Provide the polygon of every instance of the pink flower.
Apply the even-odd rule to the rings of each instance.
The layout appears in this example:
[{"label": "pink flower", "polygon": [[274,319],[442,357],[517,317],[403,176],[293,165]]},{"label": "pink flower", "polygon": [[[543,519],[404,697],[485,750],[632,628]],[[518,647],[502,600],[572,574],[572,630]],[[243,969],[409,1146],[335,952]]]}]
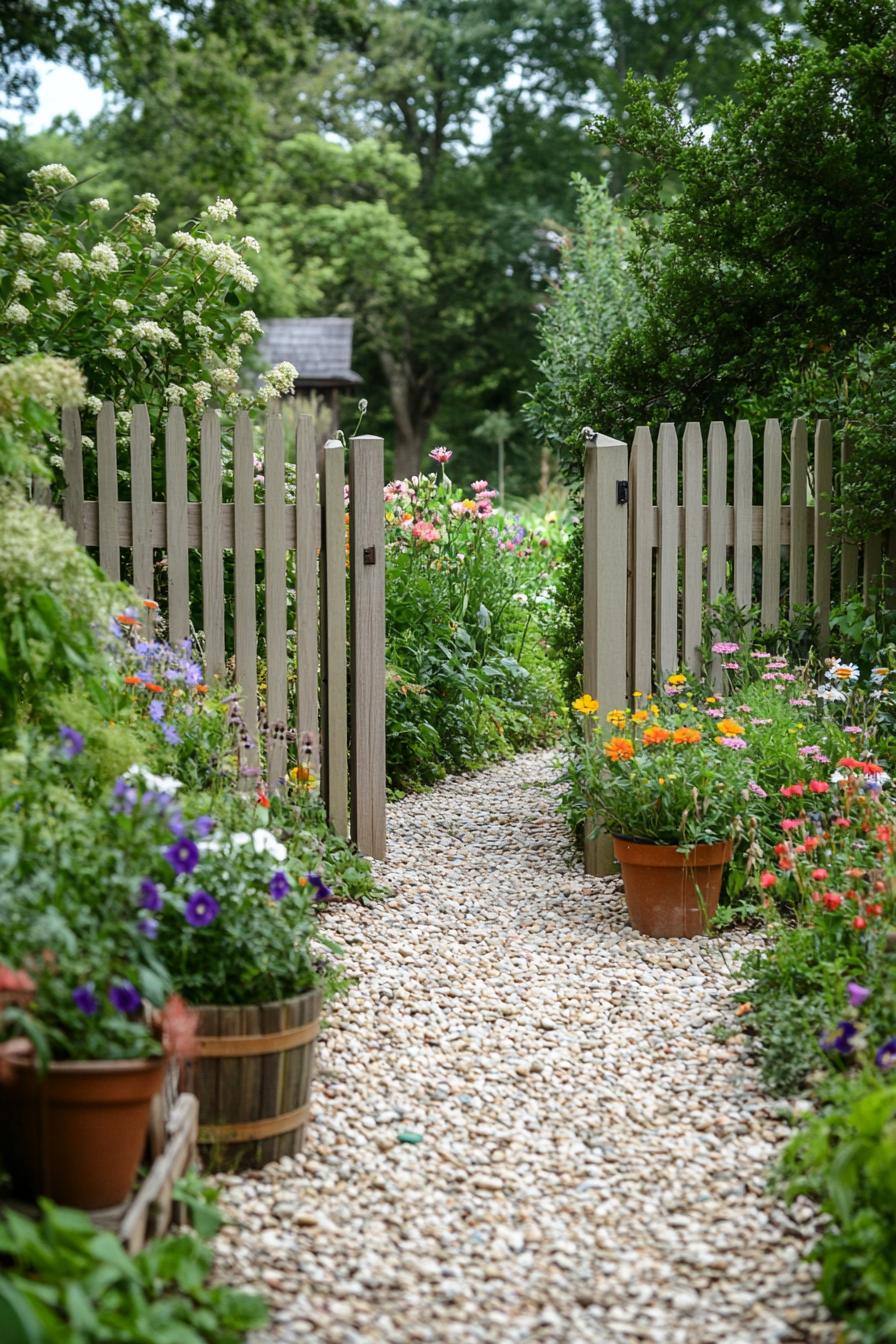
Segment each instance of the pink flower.
[{"label": "pink flower", "polygon": [[725,710],[715,707],[711,707],[706,710],[707,715],[717,719],[725,716]]},{"label": "pink flower", "polygon": [[789,705],[797,707],[807,707],[811,706],[812,702],[805,698],[790,698]]},{"label": "pink flower", "polygon": [[764,726],[772,723],[772,720],[767,718],[751,718],[751,724],[755,726]]},{"label": "pink flower", "polygon": [[739,643],[728,641],[720,641],[712,644],[712,652],[719,654],[730,654],[739,652],[740,648]]},{"label": "pink flower", "polygon": [[804,791],[801,781],[793,784],[781,787],[779,791],[782,797],[802,796]]},{"label": "pink flower", "polygon": [[783,819],[780,824],[782,829],[786,832],[795,830],[801,828],[804,824],[802,819],[797,818],[795,819]]},{"label": "pink flower", "polygon": [[767,792],[755,781],[750,781],[748,785],[749,791],[756,796],[764,799],[768,797]]},{"label": "pink flower", "polygon": [[850,734],[860,734],[864,731],[862,727],[858,725],[843,725],[843,732]]},{"label": "pink flower", "polygon": [[440,533],[432,524],[426,521],[421,521],[414,524],[411,530],[413,538],[419,542],[430,543],[437,542],[440,538]]},{"label": "pink flower", "polygon": [[740,664],[735,661],[727,661],[722,663],[722,667],[727,670],[740,670]]},{"label": "pink flower", "polygon": [[777,881],[775,874],[769,871],[764,871],[760,877],[760,887],[763,889],[767,889],[776,885]]},{"label": "pink flower", "polygon": [[440,445],[429,452],[429,457],[437,463],[444,465],[452,459],[453,452],[445,447]]},{"label": "pink flower", "polygon": [[730,749],[737,750],[745,749],[747,744],[743,738],[732,736],[726,736],[719,739],[719,744]]},{"label": "pink flower", "polygon": [[478,517],[483,518],[490,516],[493,512],[493,508],[490,499],[485,498],[477,501],[477,505],[476,512]]},{"label": "pink flower", "polygon": [[816,745],[808,745],[799,748],[799,754],[802,756],[817,756],[820,750],[820,748]]},{"label": "pink flower", "polygon": [[816,794],[823,794],[829,792],[829,784],[824,781],[814,779],[809,782],[808,787],[811,793]]},{"label": "pink flower", "polygon": [[750,656],[755,659],[767,659],[771,657],[769,652],[761,650],[753,650]]},{"label": "pink flower", "polygon": [[470,489],[477,494],[486,491],[488,488],[488,480],[480,480],[472,483]]},{"label": "pink flower", "polygon": [[462,517],[466,515],[468,511],[460,501],[456,501],[451,504],[451,512],[456,517]]}]

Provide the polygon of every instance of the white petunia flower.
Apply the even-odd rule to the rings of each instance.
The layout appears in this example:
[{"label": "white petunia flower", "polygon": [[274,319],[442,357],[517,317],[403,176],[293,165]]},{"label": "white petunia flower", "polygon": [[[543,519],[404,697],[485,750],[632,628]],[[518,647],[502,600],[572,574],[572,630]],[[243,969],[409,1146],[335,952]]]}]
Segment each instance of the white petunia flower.
[{"label": "white petunia flower", "polygon": [[124,774],[124,779],[129,780],[139,779],[149,788],[157,792],[173,795],[184,786],[182,782],[168,775],[160,776],[154,774],[141,764],[135,762]]},{"label": "white petunia flower", "polygon": [[256,828],[252,834],[253,846],[256,854],[270,854],[276,861],[281,862],[286,860],[288,852],[286,847],[268,830],[264,828]]}]

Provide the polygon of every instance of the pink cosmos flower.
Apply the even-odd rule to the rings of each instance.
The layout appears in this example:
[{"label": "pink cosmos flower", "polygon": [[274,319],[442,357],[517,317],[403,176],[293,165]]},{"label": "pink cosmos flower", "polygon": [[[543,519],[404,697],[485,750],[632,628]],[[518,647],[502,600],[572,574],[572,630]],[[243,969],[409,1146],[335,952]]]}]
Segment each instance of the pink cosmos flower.
[{"label": "pink cosmos flower", "polygon": [[843,732],[850,734],[860,734],[864,731],[862,727],[858,725],[843,725]]},{"label": "pink cosmos flower", "polygon": [[488,488],[488,480],[480,480],[472,483],[470,487],[474,494],[478,494],[487,490]]},{"label": "pink cosmos flower", "polygon": [[450,461],[453,456],[452,451],[443,446],[439,446],[430,451],[429,457],[436,462],[443,465]]},{"label": "pink cosmos flower", "polygon": [[725,716],[725,711],[719,708],[711,707],[706,710],[707,715],[717,719]]},{"label": "pink cosmos flower", "polygon": [[763,650],[753,650],[750,656],[755,659],[767,659],[771,657],[770,653]]},{"label": "pink cosmos flower", "polygon": [[484,498],[477,501],[476,513],[480,518],[484,518],[490,516],[494,510],[490,499]]},{"label": "pink cosmos flower", "polygon": [[712,644],[712,652],[719,654],[730,654],[739,652],[740,648],[739,643],[730,641],[720,641]]},{"label": "pink cosmos flower", "polygon": [[414,524],[411,530],[413,538],[419,542],[430,543],[440,540],[440,534],[437,528],[427,521],[421,521]]},{"label": "pink cosmos flower", "polygon": [[740,664],[735,661],[727,661],[722,663],[723,669],[730,670],[740,670]]},{"label": "pink cosmos flower", "polygon": [[786,832],[800,829],[804,824],[802,819],[797,818],[795,819],[783,819],[780,824],[782,829]]},{"label": "pink cosmos flower", "polygon": [[790,698],[789,705],[797,707],[807,707],[811,706],[812,702],[805,698]]}]

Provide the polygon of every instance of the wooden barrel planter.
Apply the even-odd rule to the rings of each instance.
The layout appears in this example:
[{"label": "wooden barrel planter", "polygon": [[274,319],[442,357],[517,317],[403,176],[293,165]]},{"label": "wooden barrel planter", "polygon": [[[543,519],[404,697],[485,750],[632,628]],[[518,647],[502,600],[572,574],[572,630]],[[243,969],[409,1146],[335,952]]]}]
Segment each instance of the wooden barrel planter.
[{"label": "wooden barrel planter", "polygon": [[315,989],[295,998],[246,1007],[206,1006],[199,1007],[199,1056],[184,1066],[182,1088],[199,1097],[199,1144],[208,1169],[232,1171],[259,1167],[278,1158],[301,1151],[308,1119],[315,1041],[319,1029],[322,1000],[321,990]]}]

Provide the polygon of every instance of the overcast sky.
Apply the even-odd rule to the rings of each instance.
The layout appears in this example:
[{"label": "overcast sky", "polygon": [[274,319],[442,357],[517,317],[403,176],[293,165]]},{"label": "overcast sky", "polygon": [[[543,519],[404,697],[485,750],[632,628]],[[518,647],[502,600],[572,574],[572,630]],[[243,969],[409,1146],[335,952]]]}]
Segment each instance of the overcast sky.
[{"label": "overcast sky", "polygon": [[88,121],[99,111],[103,100],[102,91],[89,85],[81,74],[67,66],[34,61],[41,75],[41,80],[38,94],[39,104],[37,111],[23,119],[26,129],[31,133],[45,129],[49,126],[55,116],[76,112],[83,121]]}]

